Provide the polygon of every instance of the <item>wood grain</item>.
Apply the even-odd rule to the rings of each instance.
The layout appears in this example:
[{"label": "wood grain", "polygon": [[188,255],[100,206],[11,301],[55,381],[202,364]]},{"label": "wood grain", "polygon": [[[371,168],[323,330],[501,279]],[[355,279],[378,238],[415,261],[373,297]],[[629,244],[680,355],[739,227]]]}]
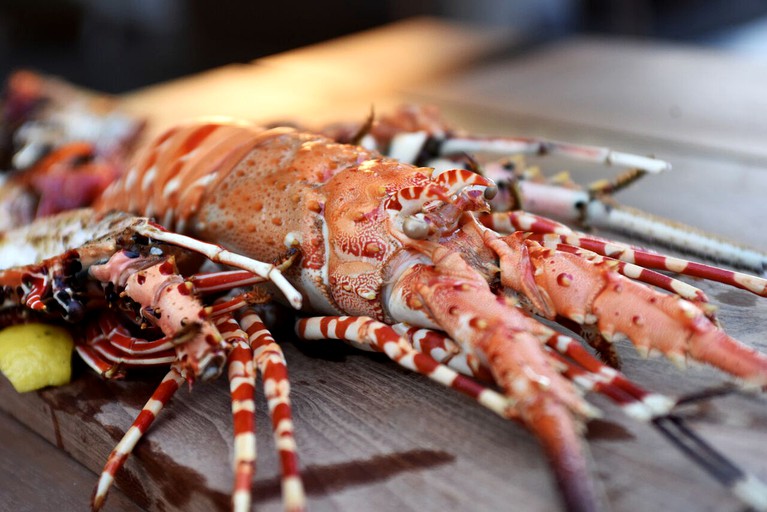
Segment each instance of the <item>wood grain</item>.
[{"label": "wood grain", "polygon": [[[298,444],[312,510],[432,510],[501,509],[513,502],[525,510],[544,511],[557,508],[557,496],[536,441],[519,426],[496,417],[457,395],[375,357],[356,353],[334,342],[324,347],[285,344],[293,386]],[[231,481],[231,426],[225,382],[221,380],[179,394],[131,459],[117,482],[139,506],[152,510],[225,510]],[[701,510],[740,510],[740,505],[683,458],[647,425],[632,423],[599,398],[607,416],[592,425],[587,436],[593,460],[594,476],[605,494],[605,502],[616,511],[687,510],[694,503]],[[69,386],[23,395],[13,394],[4,380],[0,386],[2,407],[96,472],[160,376],[107,383],[86,372]],[[730,396],[692,410],[693,424],[715,445],[731,454],[740,464],[767,478],[765,433],[767,413],[761,400]],[[690,392],[720,380],[715,372],[700,368],[681,376],[663,361],[638,361],[625,346],[627,374],[663,392]],[[277,466],[269,434],[263,426],[258,431],[259,459],[254,497],[258,510],[280,510]],[[767,317],[767,306],[754,307],[751,298],[739,292],[725,292],[729,298],[723,312],[725,320],[736,320],[734,333],[754,314]],[[266,426],[265,403],[260,399],[258,423]],[[764,342],[747,335],[745,339],[766,348]]]},{"label": "wood grain", "polygon": [[[0,509],[18,512],[59,512],[63,510],[87,510],[93,483],[94,474],[61,450],[53,449],[50,444],[17,421],[4,413],[0,413],[0,473],[4,476],[0,487],[2,498]],[[137,506],[118,489],[111,497],[113,510],[122,510],[128,512],[137,512],[142,510]],[[55,492],[55,499],[45,499]]]}]

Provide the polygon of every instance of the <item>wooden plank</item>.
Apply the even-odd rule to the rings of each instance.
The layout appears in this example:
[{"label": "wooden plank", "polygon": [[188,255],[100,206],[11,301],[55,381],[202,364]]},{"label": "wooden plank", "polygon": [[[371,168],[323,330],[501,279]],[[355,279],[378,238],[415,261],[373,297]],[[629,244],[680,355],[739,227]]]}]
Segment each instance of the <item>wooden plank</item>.
[{"label": "wooden plank", "polygon": [[[0,473],[3,477],[0,489],[3,510],[49,512],[59,512],[63,510],[86,510],[89,506],[90,494],[93,486],[95,475],[69,456],[62,450],[49,443],[8,415],[0,412],[0,465]],[[130,512],[143,510],[117,489],[112,498],[112,509]],[[55,490],[55,499],[48,499],[52,494]]]},{"label": "wooden plank", "polygon": [[767,65],[764,61],[691,47],[654,42],[583,38],[568,40],[534,51],[476,68],[437,83],[421,84],[417,91],[429,98],[489,109],[495,111],[570,124],[574,127],[593,127],[645,137],[653,137],[736,154],[764,159],[767,155],[767,103],[763,91],[767,78]]},{"label": "wooden plank", "polygon": [[[558,508],[557,495],[535,440],[518,425],[502,420],[457,395],[375,357],[357,353],[333,343],[323,349],[285,344],[292,379],[298,441],[310,501],[314,510],[430,510],[503,509],[509,502],[529,511],[546,511]],[[117,482],[132,499],[150,510],[225,510],[231,481],[231,426],[225,382],[221,380],[196,386],[191,393],[182,391],[139,447]],[[597,399],[607,417],[593,424],[588,435],[595,477],[613,511],[689,510],[736,511],[742,507],[668,445],[646,425],[626,420],[609,404]],[[122,382],[102,382],[87,371],[69,386],[23,395],[13,394],[5,380],[0,383],[0,406],[52,441],[58,437],[62,448],[96,472],[160,376]],[[767,414],[761,401],[731,396],[693,409],[693,425],[743,466],[767,479],[765,429]],[[682,376],[662,360],[640,361],[625,346],[627,374],[663,392],[688,392],[719,381],[714,372],[700,367]],[[258,510],[281,510],[276,463],[264,413],[265,403],[259,399],[259,470],[253,494]],[[765,340],[749,327],[755,317],[767,318],[767,305],[741,292],[719,291],[719,297],[725,299],[723,317],[735,334],[765,349]]]}]

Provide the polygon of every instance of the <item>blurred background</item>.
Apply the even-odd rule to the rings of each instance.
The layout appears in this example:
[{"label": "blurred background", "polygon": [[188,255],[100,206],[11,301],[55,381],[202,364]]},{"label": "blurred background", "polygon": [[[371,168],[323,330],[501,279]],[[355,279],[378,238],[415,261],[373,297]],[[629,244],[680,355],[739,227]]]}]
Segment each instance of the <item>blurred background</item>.
[{"label": "blurred background", "polygon": [[117,93],[233,62],[243,62],[413,16],[430,15],[474,23],[510,27],[532,44],[579,33],[606,34],[679,41],[767,57],[767,2],[763,0],[519,0],[398,0],[360,1],[346,0],[270,2],[239,0],[201,1],[167,0],[125,0],[118,2],[95,0],[0,0],[0,76],[5,77],[13,68],[26,67],[67,78],[75,83],[102,91]]}]

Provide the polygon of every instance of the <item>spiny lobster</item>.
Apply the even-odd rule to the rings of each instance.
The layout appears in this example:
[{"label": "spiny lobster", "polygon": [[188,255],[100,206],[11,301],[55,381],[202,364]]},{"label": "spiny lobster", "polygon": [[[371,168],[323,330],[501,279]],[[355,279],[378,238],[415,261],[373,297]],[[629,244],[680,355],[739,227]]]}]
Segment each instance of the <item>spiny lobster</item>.
[{"label": "spiny lobster", "polygon": [[[182,382],[215,377],[227,364],[231,384],[235,431],[235,509],[248,510],[255,452],[252,430],[255,369],[262,373],[283,468],[283,490],[286,509],[301,510],[305,505],[295,454],[286,365],[280,349],[251,305],[270,299],[264,290],[235,291],[268,280],[278,289],[275,296],[310,314],[297,321],[298,336],[307,339],[339,338],[364,349],[382,352],[395,362],[465,394],[501,416],[521,421],[537,435],[549,456],[566,505],[570,510],[595,510],[598,502],[590,485],[578,435],[583,424],[598,413],[581,397],[581,388],[604,393],[636,418],[673,423],[673,399],[646,391],[589,354],[579,342],[535,319],[534,314],[611,341],[628,337],[642,353],[658,350],[680,365],[689,357],[711,364],[757,388],[767,386],[767,358],[721,331],[703,292],[643,266],[709,278],[767,296],[767,280],[659,255],[576,233],[561,224],[520,211],[492,213],[488,202],[499,191],[492,181],[470,170],[418,167],[355,144],[343,144],[321,135],[282,128],[265,130],[243,122],[206,122],[172,129],[149,146],[90,209],[68,212],[4,234],[0,257],[5,269],[0,275],[4,302],[21,305],[24,315],[81,318],[85,309],[104,311],[77,348],[84,360],[103,375],[113,378],[132,366],[170,364],[171,370],[109,458],[93,499],[99,509],[119,467]],[[767,491],[754,477],[737,470],[714,475],[751,506],[767,510]],[[181,276],[179,267],[192,251],[240,270]],[[124,323],[153,327],[159,333],[154,340],[144,339]],[[133,212],[158,219],[162,225],[121,212]],[[29,250],[14,260],[22,245]],[[698,449],[715,453],[703,443]]]}]

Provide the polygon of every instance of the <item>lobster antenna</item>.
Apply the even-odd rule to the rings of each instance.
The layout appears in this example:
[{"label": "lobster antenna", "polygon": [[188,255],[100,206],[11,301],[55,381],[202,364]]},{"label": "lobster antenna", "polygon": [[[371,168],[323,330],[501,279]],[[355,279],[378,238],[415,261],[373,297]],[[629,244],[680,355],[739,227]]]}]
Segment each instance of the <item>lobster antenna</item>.
[{"label": "lobster antenna", "polygon": [[350,142],[353,145],[360,145],[364,137],[368,135],[372,130],[375,119],[375,114],[374,105],[371,104],[369,113],[367,118],[363,125],[361,125],[356,134],[352,138]]},{"label": "lobster antenna", "polygon": [[753,475],[742,470],[716,450],[686,425],[681,417],[673,415],[656,417],[652,421],[656,428],[680,450],[743,502],[758,511],[767,511],[767,486]]},{"label": "lobster antenna", "polygon": [[732,383],[725,383],[725,384],[708,388],[697,392],[687,394],[680,397],[676,400],[676,407],[692,404],[702,401],[739,392],[742,388]]}]

